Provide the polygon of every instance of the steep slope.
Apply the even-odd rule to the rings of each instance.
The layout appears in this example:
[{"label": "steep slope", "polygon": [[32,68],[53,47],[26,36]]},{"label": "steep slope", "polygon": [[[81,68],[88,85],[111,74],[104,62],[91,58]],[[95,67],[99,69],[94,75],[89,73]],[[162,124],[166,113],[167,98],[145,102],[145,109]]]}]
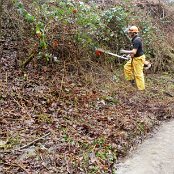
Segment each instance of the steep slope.
[{"label": "steep slope", "polygon": [[93,173],[108,174],[112,172],[114,163],[121,158],[126,156],[127,152],[144,139],[158,125],[163,121],[173,118],[174,114],[174,80],[172,74],[167,73],[157,74],[152,74],[146,71],[146,85],[147,89],[144,93],[140,93],[133,87],[124,80],[122,69],[118,66],[113,68],[112,73],[107,63],[104,67],[100,61],[87,64],[83,71],[78,61],[70,67],[78,67],[76,73],[69,74],[69,70],[71,62],[63,61],[58,64],[53,64],[46,66],[30,66],[24,70],[16,66],[15,60],[19,60],[17,55],[25,55],[20,48],[23,47],[19,31],[20,26],[16,25],[14,15],[8,12],[6,4],[4,4],[3,27],[3,36],[0,75],[0,173],[4,174],[9,173],[17,174],[30,173],[34,174],[39,173],[45,174],[58,173],[66,174],[71,173],[79,174],[86,173],[91,174]]}]

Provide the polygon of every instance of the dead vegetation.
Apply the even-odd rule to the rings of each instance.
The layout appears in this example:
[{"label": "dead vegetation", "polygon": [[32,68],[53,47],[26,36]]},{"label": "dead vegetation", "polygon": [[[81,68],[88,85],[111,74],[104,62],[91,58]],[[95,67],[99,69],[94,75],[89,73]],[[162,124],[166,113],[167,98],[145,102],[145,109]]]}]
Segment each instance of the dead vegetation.
[{"label": "dead vegetation", "polygon": [[122,74],[117,74],[114,80],[107,80],[99,77],[95,78],[92,74],[85,79],[74,76],[69,76],[66,72],[66,63],[65,68],[62,72],[60,69],[44,68],[40,71],[32,70],[24,74],[20,71],[16,71],[4,73],[1,70],[1,94],[0,105],[1,117],[0,121],[1,127],[0,133],[1,137],[0,145],[1,153],[0,169],[1,173],[78,173],[85,171],[89,173],[97,172],[102,173],[111,173],[113,170],[112,165],[118,160],[126,155],[130,148],[143,140],[144,137],[154,129],[154,126],[159,125],[161,121],[167,120],[173,117],[174,105],[173,101],[174,91],[172,78],[168,75],[161,76],[157,75],[154,76],[150,74],[147,77],[147,91],[144,93],[137,93],[136,89],[130,86],[123,81]]},{"label": "dead vegetation", "polygon": [[[28,51],[29,45],[27,41],[28,33],[24,30],[20,33],[21,29],[14,24],[13,16],[5,11],[8,16],[9,22],[4,16],[3,41],[0,74],[0,173],[6,174],[9,173],[17,174],[54,173],[66,174],[71,173],[78,174],[86,173],[90,174],[94,173],[107,174],[114,172],[113,165],[115,162],[124,157],[131,148],[142,141],[155,127],[165,120],[171,119],[174,115],[174,80],[172,74],[168,73],[154,74],[150,72],[146,72],[146,91],[143,93],[138,93],[135,88],[125,82],[122,71],[122,62],[114,66],[107,62],[104,55],[101,59],[78,59],[83,55],[79,52],[72,54],[70,59],[66,59],[66,54],[62,54],[61,61],[57,63],[53,63],[48,65],[44,61],[37,65],[34,58],[32,63],[23,70],[18,67],[20,60],[25,59],[25,54],[34,49],[34,44]],[[22,22],[20,17],[14,21]],[[68,47],[74,51],[75,47]]]}]

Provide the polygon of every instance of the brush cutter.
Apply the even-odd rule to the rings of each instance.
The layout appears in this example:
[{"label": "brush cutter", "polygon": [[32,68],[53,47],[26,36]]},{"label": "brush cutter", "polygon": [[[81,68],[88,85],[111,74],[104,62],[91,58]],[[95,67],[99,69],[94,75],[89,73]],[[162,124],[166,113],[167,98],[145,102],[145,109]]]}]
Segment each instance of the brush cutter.
[{"label": "brush cutter", "polygon": [[[96,49],[96,55],[99,56],[103,53],[105,53],[116,57],[126,60],[128,60],[132,57],[129,55],[125,56],[121,56],[110,52],[102,49],[101,48],[97,48],[99,49]],[[145,61],[144,64],[144,69],[147,70],[152,66],[150,62],[149,61]]]},{"label": "brush cutter", "polygon": [[102,54],[100,53],[105,53],[111,55],[122,59],[129,60],[130,58],[129,54],[128,56],[121,56],[110,52],[99,48],[100,49],[96,49],[96,55],[99,56]]},{"label": "brush cutter", "polygon": [[151,68],[152,64],[148,61],[145,61],[144,64],[144,69],[147,70],[150,68]]}]

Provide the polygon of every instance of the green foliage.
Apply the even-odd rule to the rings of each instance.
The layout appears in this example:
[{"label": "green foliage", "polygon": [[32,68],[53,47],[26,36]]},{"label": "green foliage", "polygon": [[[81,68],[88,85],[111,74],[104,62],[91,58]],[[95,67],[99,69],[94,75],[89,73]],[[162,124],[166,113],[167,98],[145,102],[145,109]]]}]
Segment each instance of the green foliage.
[{"label": "green foliage", "polygon": [[35,21],[35,17],[33,16],[25,10],[23,3],[20,1],[16,0],[14,1],[17,8],[19,12],[24,18],[27,22],[31,22],[30,23]]},{"label": "green foliage", "polygon": [[6,149],[10,149],[19,144],[20,143],[20,139],[19,135],[15,136],[12,136],[8,137],[6,141],[2,141],[1,139],[0,144],[0,150],[1,148]]},{"label": "green foliage", "polygon": [[[32,31],[31,35],[37,36],[34,40],[38,41],[37,53],[38,51],[37,58],[39,59],[43,58],[48,62],[55,56],[61,58],[67,59],[82,58],[90,58],[94,56],[94,52],[95,48],[101,47],[105,49],[110,50],[114,52],[119,52],[120,48],[124,48],[130,46],[130,40],[124,32],[127,27],[131,25],[137,25],[140,29],[140,35],[142,36],[144,43],[146,56],[149,58],[155,58],[156,55],[159,55],[158,45],[154,46],[153,43],[157,41],[163,42],[163,35],[157,36],[157,29],[151,23],[151,19],[144,16],[138,16],[136,10],[129,4],[130,0],[125,0],[121,3],[112,8],[108,9],[101,10],[98,6],[94,4],[90,6],[83,2],[77,2],[69,0],[59,1],[60,0],[44,1],[38,0],[28,5],[27,9],[30,9],[30,12],[27,11],[23,3],[18,0],[14,0],[15,4],[20,14],[24,17],[25,21],[31,24]],[[117,62],[109,58],[108,60],[110,64]],[[55,46],[52,41],[56,39],[59,43]]]},{"label": "green foliage", "polygon": [[109,9],[103,12],[102,16],[103,22],[105,25],[105,26],[102,33],[103,37],[103,39],[110,48],[111,49],[116,51],[116,52],[122,47],[126,44],[127,44],[127,37],[125,37],[125,35],[124,31],[127,26],[129,14],[130,13],[126,11],[123,6],[116,6],[116,7]]},{"label": "green foliage", "polygon": [[[67,47],[66,42],[71,44],[76,43],[78,48],[80,44],[81,50],[87,50],[85,56],[92,55],[96,47],[113,47],[113,49],[119,50],[120,46],[124,43],[123,39],[124,35],[123,31],[126,24],[128,13],[120,6],[104,11],[99,10],[96,5],[89,6],[82,2],[78,3],[71,1],[57,1],[41,3],[41,1],[34,1],[30,8],[34,8],[32,11],[34,16],[30,15],[25,9],[23,4],[16,0],[16,5],[21,15],[29,22],[33,22],[35,26],[35,30],[33,27],[33,31],[36,35],[38,39],[40,52],[44,52],[44,54],[50,55],[50,46],[52,38],[57,38],[60,42],[64,42],[64,47]],[[67,34],[65,39],[65,32],[74,33],[72,34]],[[48,61],[49,59],[45,59]],[[49,56],[42,56],[47,57]]]},{"label": "green foliage", "polygon": [[45,123],[49,124],[53,123],[53,120],[51,116],[47,114],[42,114],[38,115],[38,118],[37,119],[39,123]]}]

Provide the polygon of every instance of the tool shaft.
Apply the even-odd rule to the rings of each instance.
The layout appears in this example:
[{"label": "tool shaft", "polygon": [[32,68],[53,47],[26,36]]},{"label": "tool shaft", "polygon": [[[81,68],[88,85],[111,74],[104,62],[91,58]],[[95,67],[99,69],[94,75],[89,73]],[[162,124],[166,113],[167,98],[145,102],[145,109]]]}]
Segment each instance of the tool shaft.
[{"label": "tool shaft", "polygon": [[122,59],[128,60],[129,58],[118,55],[110,52],[105,51],[105,53]]}]

